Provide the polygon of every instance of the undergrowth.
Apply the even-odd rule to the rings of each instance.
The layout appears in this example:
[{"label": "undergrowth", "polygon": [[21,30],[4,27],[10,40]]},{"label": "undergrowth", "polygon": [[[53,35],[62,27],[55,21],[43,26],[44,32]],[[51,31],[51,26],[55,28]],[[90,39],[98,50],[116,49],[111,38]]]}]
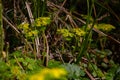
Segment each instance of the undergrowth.
[{"label": "undergrowth", "polygon": [[[119,22],[119,17],[112,9],[109,5],[110,1],[104,1],[104,2],[96,0],[76,0],[76,2],[73,0],[28,0],[17,0],[19,1],[14,0],[13,2],[9,0],[8,2],[4,1],[0,2],[0,11],[1,15],[0,26],[1,24],[0,31],[0,36],[1,34],[0,41],[0,79],[3,80],[119,80],[120,70],[119,64],[113,60],[113,51],[106,47],[107,41],[111,40],[116,43],[120,45],[120,42],[108,34],[117,28],[106,19],[111,19],[110,16],[114,16]],[[79,3],[85,7],[83,11],[83,6],[78,5]],[[82,10],[80,12],[79,7]],[[11,38],[14,37],[15,39]],[[3,4],[3,9],[2,7]]]}]

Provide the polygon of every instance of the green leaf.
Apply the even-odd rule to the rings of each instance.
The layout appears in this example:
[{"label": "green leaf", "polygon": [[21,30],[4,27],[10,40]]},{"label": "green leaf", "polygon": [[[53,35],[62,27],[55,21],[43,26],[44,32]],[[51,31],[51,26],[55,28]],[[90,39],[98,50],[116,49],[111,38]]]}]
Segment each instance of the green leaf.
[{"label": "green leaf", "polygon": [[61,64],[59,61],[51,60],[48,62],[48,67],[50,67],[51,68],[60,66]]},{"label": "green leaf", "polygon": [[83,76],[85,76],[85,72],[78,66],[74,64],[68,64],[70,63],[62,65],[68,72],[68,78],[71,79],[78,79]]}]

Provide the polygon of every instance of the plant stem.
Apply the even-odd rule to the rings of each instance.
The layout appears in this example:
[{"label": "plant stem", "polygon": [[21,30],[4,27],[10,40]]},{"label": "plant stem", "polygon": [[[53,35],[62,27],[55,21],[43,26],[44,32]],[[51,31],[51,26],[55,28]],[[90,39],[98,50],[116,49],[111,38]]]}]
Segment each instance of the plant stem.
[{"label": "plant stem", "polygon": [[3,50],[4,44],[4,35],[2,22],[2,2],[0,2],[0,58],[1,58]]}]

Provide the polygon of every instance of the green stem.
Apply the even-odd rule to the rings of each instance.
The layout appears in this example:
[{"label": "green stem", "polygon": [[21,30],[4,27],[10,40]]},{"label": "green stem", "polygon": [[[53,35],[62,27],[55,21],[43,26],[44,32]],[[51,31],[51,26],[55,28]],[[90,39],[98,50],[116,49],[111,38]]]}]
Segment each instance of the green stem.
[{"label": "green stem", "polygon": [[[88,35],[87,33],[83,39],[83,42],[81,46],[80,51],[77,58],[76,63],[78,64],[80,60],[81,60],[83,55],[86,54],[87,49],[90,37],[90,33],[91,33],[94,26],[95,21],[94,21],[88,33]],[[87,31],[87,27],[88,27],[90,23],[90,19],[89,16],[91,16],[92,12],[92,7],[93,9],[94,0],[92,3],[91,9],[90,7],[89,3],[90,4],[89,0],[87,0],[88,12],[87,16],[88,14],[88,16],[85,28],[86,33]]]},{"label": "green stem", "polygon": [[1,59],[2,55],[4,44],[4,35],[2,22],[2,2],[0,2],[0,57]]}]

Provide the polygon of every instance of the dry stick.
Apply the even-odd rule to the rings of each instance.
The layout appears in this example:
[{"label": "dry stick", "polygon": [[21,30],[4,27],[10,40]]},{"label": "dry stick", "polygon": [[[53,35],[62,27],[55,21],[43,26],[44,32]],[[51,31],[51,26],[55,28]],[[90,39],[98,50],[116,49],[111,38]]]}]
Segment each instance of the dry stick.
[{"label": "dry stick", "polygon": [[45,35],[45,39],[47,48],[46,51],[47,49],[46,54],[46,66],[48,66],[49,56],[49,47],[47,37]]},{"label": "dry stick", "polygon": [[109,13],[105,13],[105,14],[101,16],[98,18],[97,17],[97,21],[100,21],[104,18],[110,16],[110,14]]},{"label": "dry stick", "polygon": [[[26,6],[30,19],[31,23],[35,22],[34,21],[34,18],[31,11],[30,7],[28,2],[25,2]],[[35,39],[36,47],[36,52],[37,58],[40,54],[38,53],[40,53],[39,48],[40,42],[39,44],[39,39],[38,35]]]},{"label": "dry stick", "polygon": [[85,71],[88,76],[91,80],[95,80],[95,79],[85,68]]},{"label": "dry stick", "polygon": [[31,11],[30,7],[28,2],[25,2],[26,6],[29,16],[31,23],[35,22],[34,21],[34,18]]},{"label": "dry stick", "polygon": [[67,15],[66,21],[67,19],[68,18],[72,26],[76,28],[77,27],[79,27],[77,25],[70,15]]},{"label": "dry stick", "polygon": [[[20,36],[20,33],[16,27],[7,20],[7,18],[2,15],[3,20],[8,24],[9,24],[12,29],[15,30]],[[32,51],[33,51],[33,50],[32,46],[28,43],[26,39],[23,38],[23,39],[25,42],[29,47]],[[22,36],[21,35],[21,37],[22,37]]]},{"label": "dry stick", "polygon": [[20,63],[15,55],[14,56],[14,57],[16,61],[16,62],[20,68],[24,71],[24,69]]},{"label": "dry stick", "polygon": [[20,34],[20,33],[16,27],[8,21],[6,17],[5,18],[3,14],[2,16],[3,20],[10,25],[10,27],[14,30],[19,34]]},{"label": "dry stick", "polygon": [[13,2],[14,6],[14,22],[18,21],[16,20],[17,16],[17,11],[16,4],[16,0],[14,0],[14,4]]}]

